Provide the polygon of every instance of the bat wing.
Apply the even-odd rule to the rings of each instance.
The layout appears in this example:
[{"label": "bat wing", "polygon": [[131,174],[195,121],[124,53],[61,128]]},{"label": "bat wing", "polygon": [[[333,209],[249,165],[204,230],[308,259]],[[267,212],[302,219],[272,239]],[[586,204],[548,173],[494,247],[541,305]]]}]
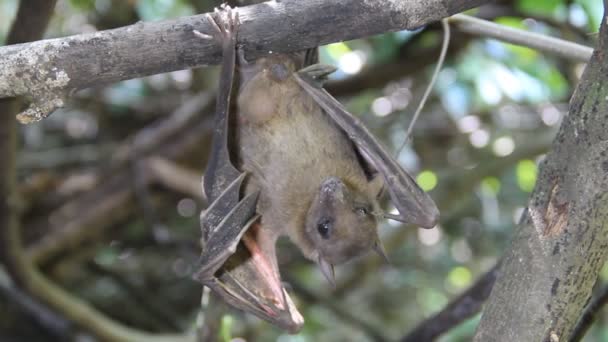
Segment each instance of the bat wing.
[{"label": "bat wing", "polygon": [[358,118],[349,113],[342,105],[323,88],[319,80],[335,69],[335,68],[321,65],[313,65],[298,72],[293,76],[300,85],[346,133],[363,156],[373,164],[374,168],[382,174],[388,189],[392,202],[399,212],[402,220],[425,228],[431,228],[435,226],[439,217],[439,212],[433,200],[419,187],[415,181],[396,161]]}]

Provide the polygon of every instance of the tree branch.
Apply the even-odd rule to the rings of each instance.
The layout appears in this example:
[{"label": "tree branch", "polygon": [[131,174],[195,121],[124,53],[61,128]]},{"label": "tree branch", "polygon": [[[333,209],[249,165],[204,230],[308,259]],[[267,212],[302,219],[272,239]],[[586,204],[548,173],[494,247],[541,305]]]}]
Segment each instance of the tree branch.
[{"label": "tree branch", "polygon": [[462,14],[457,14],[449,18],[449,23],[455,23],[457,28],[462,31],[468,33],[497,39],[503,41],[551,53],[564,58],[576,60],[582,62],[586,62],[590,59],[593,49],[589,47],[557,38],[551,37],[536,33],[509,27]]},{"label": "tree branch", "polygon": [[569,338],[590,295],[600,270],[608,255],[608,183],[606,176],[608,168],[608,139],[606,128],[608,108],[608,81],[605,76],[608,72],[608,27],[603,20],[600,30],[599,43],[570,102],[570,112],[565,118],[553,143],[553,147],[539,168],[538,182],[528,204],[528,208],[515,232],[512,243],[504,257],[501,271],[485,309],[474,341],[561,341]]},{"label": "tree branch", "polygon": [[[23,122],[39,121],[64,103],[67,95],[75,90],[112,83],[117,81],[170,71],[218,63],[221,55],[220,49],[216,42],[198,39],[191,31],[211,32],[212,28],[204,14],[160,22],[140,23],[117,29],[0,48],[0,97],[27,95],[32,102],[30,107],[17,117]],[[267,2],[238,9],[242,23],[239,33],[239,44],[243,46],[249,59],[265,55],[270,51],[283,52],[293,52],[334,42],[353,39],[386,32],[417,28],[451,15],[484,4],[484,0],[414,0],[406,2],[395,0],[362,1],[356,0],[312,0],[308,1],[285,0]]]},{"label": "tree branch", "polygon": [[400,341],[404,342],[432,341],[449,330],[475,315],[480,311],[483,304],[488,297],[494,284],[498,270],[498,265],[495,266],[478,279],[476,283],[452,301],[438,313],[420,323],[420,324]]}]

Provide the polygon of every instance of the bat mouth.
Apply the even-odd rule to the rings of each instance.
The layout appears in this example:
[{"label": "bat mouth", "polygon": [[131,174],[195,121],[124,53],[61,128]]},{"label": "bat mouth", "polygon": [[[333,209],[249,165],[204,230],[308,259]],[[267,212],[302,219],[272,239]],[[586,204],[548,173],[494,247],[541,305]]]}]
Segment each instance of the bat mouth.
[{"label": "bat mouth", "polygon": [[282,284],[277,263],[274,245],[274,239],[267,238],[265,230],[261,228],[259,222],[251,226],[242,238],[242,242],[237,248],[237,253],[232,256],[238,259],[236,263],[230,258],[227,262],[222,273],[217,275],[219,280],[215,289],[228,301],[233,305],[243,310],[253,314],[292,333],[299,332],[305,321]]}]

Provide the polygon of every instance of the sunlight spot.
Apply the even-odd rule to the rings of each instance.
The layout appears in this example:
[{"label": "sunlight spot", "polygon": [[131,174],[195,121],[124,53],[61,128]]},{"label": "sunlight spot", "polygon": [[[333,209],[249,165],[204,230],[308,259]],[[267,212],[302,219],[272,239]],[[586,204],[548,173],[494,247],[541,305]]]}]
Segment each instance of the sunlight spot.
[{"label": "sunlight spot", "polygon": [[385,97],[381,97],[376,99],[372,102],[372,110],[376,116],[384,117],[391,113],[393,109],[391,101],[387,98]]},{"label": "sunlight spot", "polygon": [[512,138],[508,136],[504,136],[499,138],[494,141],[493,148],[494,153],[498,156],[504,157],[510,155],[514,150],[515,146],[514,142]]},{"label": "sunlight spot", "polygon": [[477,148],[481,148],[485,147],[489,143],[490,137],[489,133],[486,130],[482,129],[478,129],[470,134],[469,136],[469,140],[472,146]]},{"label": "sunlight spot", "polygon": [[418,237],[420,242],[425,245],[430,246],[437,244],[441,239],[442,235],[440,230],[437,226],[431,229],[418,228]]},{"label": "sunlight spot", "polygon": [[185,217],[191,217],[195,215],[196,213],[196,205],[195,201],[190,198],[184,198],[179,201],[177,205],[177,210],[180,216]]},{"label": "sunlight spot", "polygon": [[453,259],[458,262],[463,263],[470,261],[472,257],[472,252],[470,247],[466,239],[458,239],[451,244],[450,253]]},{"label": "sunlight spot", "polygon": [[472,274],[468,268],[461,266],[459,266],[452,269],[448,275],[448,283],[453,286],[458,288],[462,288],[466,287],[471,284],[472,278]]},{"label": "sunlight spot", "polygon": [[469,115],[464,117],[463,117],[459,120],[458,121],[458,126],[460,131],[464,133],[471,133],[479,129],[480,125],[481,124],[478,116],[473,115]]},{"label": "sunlight spot", "polygon": [[558,110],[553,106],[545,106],[541,111],[541,118],[544,124],[548,126],[552,126],[558,123],[560,118],[560,114]]},{"label": "sunlight spot", "polygon": [[429,191],[436,187],[437,183],[437,177],[435,173],[429,170],[426,170],[421,172],[417,175],[416,180],[420,187],[425,191]]},{"label": "sunlight spot", "polygon": [[352,51],[346,53],[339,58],[338,63],[339,68],[345,73],[350,75],[358,73],[362,69],[364,62],[364,57],[361,52],[356,51]]}]

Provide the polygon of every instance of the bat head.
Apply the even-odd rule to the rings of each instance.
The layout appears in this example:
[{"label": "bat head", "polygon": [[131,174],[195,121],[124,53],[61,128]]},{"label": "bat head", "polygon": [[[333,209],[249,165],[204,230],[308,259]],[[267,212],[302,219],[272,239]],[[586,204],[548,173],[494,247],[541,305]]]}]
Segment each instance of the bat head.
[{"label": "bat head", "polygon": [[328,177],[320,186],[307,213],[305,232],[307,237],[312,243],[319,263],[324,274],[332,281],[331,265],[340,264],[376,248],[379,243],[377,231],[377,221],[373,213],[379,208],[376,196],[380,190],[376,182],[372,181],[367,185],[368,189],[358,190],[354,187],[347,184],[337,177]]}]

